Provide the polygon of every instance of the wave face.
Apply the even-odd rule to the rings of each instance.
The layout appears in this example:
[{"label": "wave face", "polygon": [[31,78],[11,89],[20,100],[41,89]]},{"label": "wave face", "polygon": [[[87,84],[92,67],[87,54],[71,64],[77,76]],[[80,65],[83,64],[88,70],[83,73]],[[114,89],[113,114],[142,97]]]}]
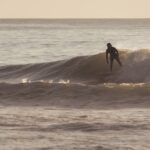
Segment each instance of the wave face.
[{"label": "wave face", "polygon": [[113,83],[139,83],[143,82],[145,83],[150,82],[150,68],[149,70],[150,62],[150,54],[149,50],[141,50],[137,51],[131,52],[126,51],[122,51],[120,55],[120,57],[123,63],[123,67],[121,69],[119,66],[115,61],[113,70],[112,74],[109,69],[109,65],[106,64],[105,55],[105,53],[101,53],[96,55],[88,56],[82,56],[73,58],[69,60],[64,60],[55,62],[35,64],[20,65],[4,66],[0,67],[0,78],[1,82],[9,82],[18,83],[22,81],[24,79],[31,81],[47,80],[52,80],[56,81],[61,80],[66,80],[84,82],[91,83],[89,82],[106,83],[110,82]]},{"label": "wave face", "polygon": [[109,65],[106,64],[105,55],[104,53],[99,54],[90,56],[83,56],[61,61],[47,63],[10,66],[4,66],[0,67],[0,105],[13,105],[11,104],[19,105],[44,105],[79,108],[102,108],[139,107],[149,107],[150,105],[149,101],[150,97],[150,68],[149,70],[150,62],[150,52],[147,50],[141,50],[133,52],[123,51],[120,53],[120,57],[123,63],[123,67],[121,67],[115,63],[112,74],[109,69]]}]

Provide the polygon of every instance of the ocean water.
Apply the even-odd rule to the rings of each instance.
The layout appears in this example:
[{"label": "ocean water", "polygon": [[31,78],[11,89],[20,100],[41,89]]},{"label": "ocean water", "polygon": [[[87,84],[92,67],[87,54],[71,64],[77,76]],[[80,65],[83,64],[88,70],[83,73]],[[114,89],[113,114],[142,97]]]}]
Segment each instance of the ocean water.
[{"label": "ocean water", "polygon": [[[107,19],[99,20],[42,20],[0,20],[0,134],[0,150],[82,150],[150,150],[150,80],[150,20],[146,19],[106,20]],[[110,68],[106,61],[105,51],[107,42],[110,42],[120,50],[120,58],[123,64],[122,68],[115,62],[111,73]]]},{"label": "ocean water", "polygon": [[45,62],[49,62],[58,60],[69,59],[76,56],[90,55],[105,51],[107,42],[111,42],[114,46],[120,49],[127,49],[131,50],[144,49],[150,49],[150,19],[87,19],[52,19],[48,20],[42,19],[19,19],[21,20],[13,19],[1,19],[0,22],[0,65],[17,64],[38,63]]}]

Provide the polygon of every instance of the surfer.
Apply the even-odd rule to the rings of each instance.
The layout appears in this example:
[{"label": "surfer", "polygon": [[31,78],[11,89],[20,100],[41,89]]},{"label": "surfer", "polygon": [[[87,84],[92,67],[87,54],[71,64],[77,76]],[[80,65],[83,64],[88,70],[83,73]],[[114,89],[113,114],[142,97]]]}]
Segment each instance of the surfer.
[{"label": "surfer", "polygon": [[[113,63],[114,59],[117,61],[120,66],[122,66],[122,64],[120,60],[118,50],[114,47],[113,47],[111,43],[107,43],[106,57],[106,61],[108,65],[110,63],[110,69],[112,72]],[[108,53],[110,56],[109,60],[108,59]],[[110,60],[110,62],[109,61]]]}]

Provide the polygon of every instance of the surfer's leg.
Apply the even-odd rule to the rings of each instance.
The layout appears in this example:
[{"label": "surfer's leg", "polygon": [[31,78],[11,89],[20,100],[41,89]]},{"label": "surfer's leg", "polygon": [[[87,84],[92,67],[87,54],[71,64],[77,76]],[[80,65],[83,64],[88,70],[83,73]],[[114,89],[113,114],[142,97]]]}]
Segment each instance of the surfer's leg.
[{"label": "surfer's leg", "polygon": [[113,64],[113,59],[114,58],[110,57],[110,69],[112,72]]},{"label": "surfer's leg", "polygon": [[116,57],[116,60],[121,67],[122,65],[122,64],[119,57]]}]

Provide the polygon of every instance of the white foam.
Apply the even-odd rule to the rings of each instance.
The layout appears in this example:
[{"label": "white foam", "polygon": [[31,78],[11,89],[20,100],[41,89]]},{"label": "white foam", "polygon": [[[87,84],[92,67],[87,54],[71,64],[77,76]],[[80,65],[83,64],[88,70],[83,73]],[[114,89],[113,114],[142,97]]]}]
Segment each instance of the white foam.
[{"label": "white foam", "polygon": [[31,83],[31,81],[27,78],[23,78],[21,82],[22,83]]}]

